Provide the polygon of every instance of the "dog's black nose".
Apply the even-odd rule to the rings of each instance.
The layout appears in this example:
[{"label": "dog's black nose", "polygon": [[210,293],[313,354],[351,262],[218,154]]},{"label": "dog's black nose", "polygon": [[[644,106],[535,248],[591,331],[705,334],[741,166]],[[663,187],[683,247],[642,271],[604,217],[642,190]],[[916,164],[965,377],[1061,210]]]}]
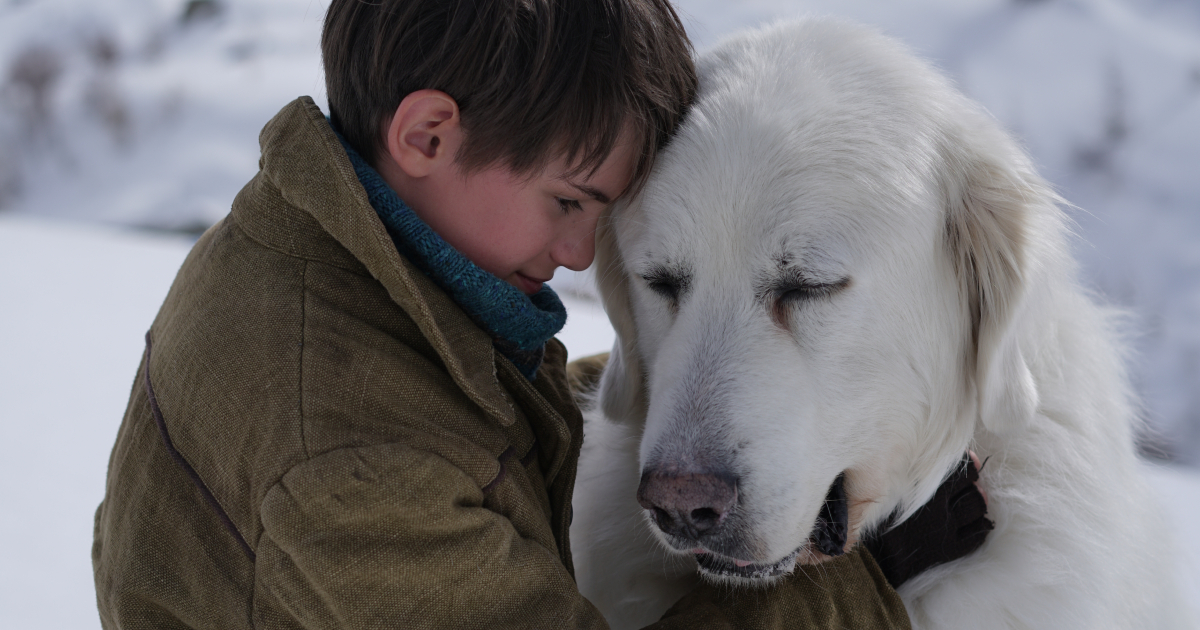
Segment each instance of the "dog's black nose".
[{"label": "dog's black nose", "polygon": [[737,504],[737,478],[730,473],[699,473],[671,472],[656,468],[645,471],[642,476],[637,495],[639,504],[652,512],[656,524],[665,533],[695,541],[704,535],[716,533]]}]

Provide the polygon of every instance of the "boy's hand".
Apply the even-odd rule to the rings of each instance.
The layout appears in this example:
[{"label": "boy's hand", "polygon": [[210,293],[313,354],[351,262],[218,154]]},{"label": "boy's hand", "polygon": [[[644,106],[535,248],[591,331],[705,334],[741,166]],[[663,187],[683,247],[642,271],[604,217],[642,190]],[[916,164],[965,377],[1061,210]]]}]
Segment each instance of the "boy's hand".
[{"label": "boy's hand", "polygon": [[864,541],[865,545],[877,561],[889,583],[896,588],[912,577],[934,566],[960,558],[978,549],[994,526],[987,516],[987,498],[978,484],[980,464],[974,453],[968,451],[957,469],[939,488],[933,498],[907,520]]}]

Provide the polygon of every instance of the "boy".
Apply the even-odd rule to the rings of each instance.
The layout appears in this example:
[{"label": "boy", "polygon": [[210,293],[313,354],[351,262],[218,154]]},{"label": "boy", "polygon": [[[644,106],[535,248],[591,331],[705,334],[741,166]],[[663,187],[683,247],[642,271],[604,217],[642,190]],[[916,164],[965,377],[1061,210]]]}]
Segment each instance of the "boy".
[{"label": "boy", "polygon": [[[260,172],[237,196],[231,214],[202,237],[187,259],[148,335],[146,351],[111,459],[106,497],[97,512],[93,558],[102,624],[107,628],[528,628],[605,627],[605,622],[575,588],[567,533],[583,424],[566,382],[564,347],[551,337],[566,321],[563,306],[544,284],[559,266],[582,270],[591,263],[595,223],[609,203],[637,188],[697,87],[686,36],[667,0],[334,0],[326,17],[323,42],[331,121],[306,97],[289,104],[262,130]],[[679,628],[811,624],[907,627],[903,606],[868,554],[857,551],[765,591],[727,601],[713,588],[700,588],[671,610],[659,626]]]}]

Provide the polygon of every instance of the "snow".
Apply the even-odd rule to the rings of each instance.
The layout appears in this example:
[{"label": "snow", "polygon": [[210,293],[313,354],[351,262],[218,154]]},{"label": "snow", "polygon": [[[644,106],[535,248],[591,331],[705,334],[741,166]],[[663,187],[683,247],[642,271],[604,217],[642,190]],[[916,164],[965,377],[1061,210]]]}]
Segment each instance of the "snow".
[{"label": "snow", "polygon": [[93,511],[103,496],[107,461],[141,355],[142,340],[190,244],[181,238],[153,238],[90,226],[6,217],[0,220],[0,375],[0,440],[7,452],[0,460],[0,493],[5,503],[0,515],[0,628],[98,628],[90,566],[90,543]]},{"label": "snow", "polygon": [[[0,0],[0,438],[10,451],[0,459],[0,540],[0,628],[96,628],[89,559],[92,512],[103,494],[105,468],[149,324],[190,244],[189,237],[164,235],[161,230],[195,233],[225,214],[234,195],[257,168],[257,132],[277,110],[297,95],[308,94],[325,107],[318,38],[327,0]],[[1134,377],[1158,436],[1154,444],[1181,463],[1200,464],[1200,114],[1200,3],[1185,0],[681,0],[676,3],[699,50],[737,29],[806,13],[832,13],[876,25],[937,64],[1023,140],[1044,173],[1072,202],[1086,278],[1108,299],[1129,309],[1137,332]],[[1176,465],[1151,468],[1152,478],[1176,527],[1188,592],[1200,603],[1200,471]],[[562,337],[575,357],[609,349],[613,335],[584,274],[555,280],[572,314]]]},{"label": "snow", "polygon": [[1170,528],[1170,540],[1162,542],[1179,550],[1177,558],[1181,589],[1196,612],[1200,615],[1200,537],[1196,536],[1200,519],[1200,476],[1194,469],[1168,466],[1154,463],[1147,463],[1143,468],[1159,500],[1165,508],[1165,512]]}]

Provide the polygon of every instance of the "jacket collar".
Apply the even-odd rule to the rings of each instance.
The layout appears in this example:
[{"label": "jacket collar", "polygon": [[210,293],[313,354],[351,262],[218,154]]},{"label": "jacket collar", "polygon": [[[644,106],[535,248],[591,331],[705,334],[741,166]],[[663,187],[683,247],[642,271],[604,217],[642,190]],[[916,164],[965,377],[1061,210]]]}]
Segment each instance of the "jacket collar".
[{"label": "jacket collar", "polygon": [[259,138],[262,154],[260,165],[263,175],[277,187],[285,201],[312,216],[324,230],[351,253],[383,285],[393,301],[408,313],[434,348],[454,381],[473,401],[505,427],[516,421],[512,404],[498,382],[492,338],[478,326],[438,287],[400,255],[372,206],[338,138],[313,100],[305,95],[284,107],[264,128]]}]

